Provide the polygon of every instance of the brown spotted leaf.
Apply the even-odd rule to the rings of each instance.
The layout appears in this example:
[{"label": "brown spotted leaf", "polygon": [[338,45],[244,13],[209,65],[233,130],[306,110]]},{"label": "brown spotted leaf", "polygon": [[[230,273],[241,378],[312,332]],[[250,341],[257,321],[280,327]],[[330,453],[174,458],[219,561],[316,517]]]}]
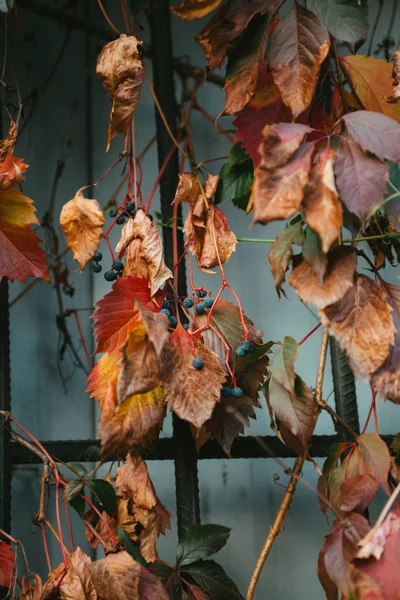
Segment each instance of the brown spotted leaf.
[{"label": "brown spotted leaf", "polygon": [[60,224],[66,236],[68,246],[72,251],[74,255],[74,259],[79,263],[82,271],[92,257],[99,244],[102,233],[102,227],[104,223],[104,216],[100,206],[96,200],[91,199],[87,199],[83,196],[82,189],[79,189],[74,198],[65,204],[62,209],[60,216]]},{"label": "brown spotted leaf", "polygon": [[140,457],[133,456],[128,454],[123,465],[117,469],[116,476],[116,486],[118,489],[118,495],[125,499],[132,498],[137,506],[147,509],[153,509],[157,502],[157,499],[152,481],[151,481],[145,461]]},{"label": "brown spotted leaf", "polygon": [[128,36],[121,34],[119,38],[105,45],[97,60],[96,73],[107,93],[112,105],[108,128],[107,151],[112,139],[120,133],[127,133],[132,120],[135,109],[139,99],[141,87],[143,80],[143,66],[141,58],[140,42],[133,36]]},{"label": "brown spotted leaf", "polygon": [[317,83],[321,66],[328,53],[330,44],[328,31],[317,16],[294,1],[294,7],[289,13],[276,27],[271,36],[268,47],[267,56],[275,82],[281,93],[285,104],[292,109],[295,119],[307,109],[313,98]]},{"label": "brown spotted leaf", "polygon": [[[255,179],[250,200],[250,206],[253,206],[253,222],[265,224],[274,220],[287,220],[299,211],[304,194],[304,189],[308,182],[311,165],[312,155],[314,151],[314,143],[304,143],[282,168],[268,169],[261,164],[255,171]],[[279,162],[281,149],[277,149],[276,155]]]},{"label": "brown spotted leaf", "polygon": [[333,167],[333,153],[328,146],[325,151],[321,152],[318,156],[316,162],[313,166],[310,174],[309,181],[304,191],[303,205],[305,218],[308,224],[320,237],[322,244],[322,250],[326,253],[340,234],[343,223],[342,210],[341,205],[338,199],[338,193],[336,189]]},{"label": "brown spotted leaf", "polygon": [[364,152],[358,143],[349,136],[341,138],[341,142],[336,154],[335,171],[337,188],[341,198],[348,210],[357,215],[363,224],[370,212],[378,206],[385,196],[387,191],[387,182],[389,175],[389,167],[387,163],[372,155]]},{"label": "brown spotted leaf", "polygon": [[369,377],[373,373],[381,366],[389,354],[390,347],[394,342],[395,329],[391,314],[391,308],[386,299],[386,295],[374,281],[364,275],[357,274],[353,285],[342,299],[320,311],[323,324],[328,325],[331,332],[349,356],[351,366],[356,375],[361,378]]},{"label": "brown spotted leaf", "polygon": [[[176,414],[181,418],[190,422],[199,429],[211,416],[214,406],[220,399],[221,388],[225,380],[226,375],[216,354],[210,350],[201,342],[190,335],[182,326],[178,325],[171,335],[168,342],[164,347],[162,355],[162,367],[161,374],[162,384],[165,389],[165,400]],[[194,357],[199,358],[203,361],[203,368],[195,369],[192,364]]]},{"label": "brown spotted leaf", "polygon": [[357,265],[357,253],[355,248],[341,246],[331,251],[327,254],[327,266],[325,274],[321,282],[317,273],[305,259],[297,266],[293,270],[289,276],[288,281],[295,289],[298,296],[303,302],[313,304],[321,309],[342,299],[343,297],[353,285],[355,273]]},{"label": "brown spotted leaf", "polygon": [[230,1],[220,7],[201,33],[195,36],[196,41],[201,45],[209,68],[212,69],[221,67],[224,60],[231,48],[246,28],[254,16],[267,10],[271,10],[276,6],[276,1],[264,0],[253,0],[249,2],[244,2],[238,5]]}]

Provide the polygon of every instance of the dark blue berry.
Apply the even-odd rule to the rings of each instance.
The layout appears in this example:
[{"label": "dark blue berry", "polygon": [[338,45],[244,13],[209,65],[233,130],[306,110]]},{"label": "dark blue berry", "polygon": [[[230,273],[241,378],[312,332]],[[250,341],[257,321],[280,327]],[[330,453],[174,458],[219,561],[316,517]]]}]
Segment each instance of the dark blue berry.
[{"label": "dark blue berry", "polygon": [[170,318],[169,316],[169,322],[171,327],[174,328],[175,328],[178,322],[177,318],[175,316],[171,316]]},{"label": "dark blue berry", "polygon": [[242,388],[238,387],[234,387],[231,392],[233,397],[240,398],[242,395],[243,397],[243,392]]},{"label": "dark blue berry", "polygon": [[236,354],[240,357],[244,357],[246,355],[246,351],[242,344],[241,346],[238,347]]},{"label": "dark blue berry", "polygon": [[108,213],[111,218],[115,218],[117,215],[117,211],[115,209],[111,209]]},{"label": "dark blue berry", "polygon": [[204,365],[203,361],[201,358],[197,357],[195,358],[194,358],[192,362],[192,366],[196,369],[199,370],[203,369]]},{"label": "dark blue berry", "polygon": [[96,251],[93,256],[93,260],[96,262],[100,262],[101,261],[103,257],[101,253],[97,251]]},{"label": "dark blue berry", "polygon": [[187,324],[183,324],[183,328],[187,331],[189,327],[189,324],[185,323]]},{"label": "dark blue berry", "polygon": [[246,341],[241,344],[241,347],[243,347],[246,353],[251,353],[255,352],[257,348],[255,343],[250,341]]},{"label": "dark blue berry", "polygon": [[170,304],[168,300],[166,299],[164,299],[162,307],[164,309],[168,309],[170,308]]},{"label": "dark blue berry", "polygon": [[222,396],[227,397],[231,397],[232,395],[232,389],[228,387],[223,387],[222,390]]},{"label": "dark blue berry", "polygon": [[123,215],[119,217],[116,222],[119,225],[121,225],[125,223],[125,218]]},{"label": "dark blue berry", "polygon": [[116,272],[109,270],[111,271],[106,271],[104,275],[105,279],[110,282],[115,280],[116,278],[117,280],[117,276]]},{"label": "dark blue berry", "polygon": [[102,269],[102,266],[99,264],[94,264],[92,268],[93,268],[93,272],[96,273],[100,273]]},{"label": "dark blue berry", "polygon": [[196,311],[198,314],[202,314],[204,312],[205,308],[203,303],[200,303],[196,305]]},{"label": "dark blue berry", "polygon": [[165,315],[169,318],[171,315],[170,311],[168,309],[164,308],[160,310],[160,312]]},{"label": "dark blue berry", "polygon": [[201,290],[197,292],[198,297],[203,298],[207,296],[207,291],[203,290]]},{"label": "dark blue berry", "polygon": [[135,209],[135,204],[132,202],[128,202],[127,204],[126,202],[125,209],[126,211],[133,216],[134,216],[133,213],[136,212]]},{"label": "dark blue berry", "polygon": [[117,271],[122,271],[124,267],[123,262],[119,260],[117,260],[113,263],[112,268]]},{"label": "dark blue berry", "polygon": [[195,302],[191,299],[193,298],[186,298],[183,300],[183,304],[186,308],[190,308],[193,307],[194,303]]},{"label": "dark blue berry", "polygon": [[214,302],[214,300],[212,298],[208,297],[204,299],[204,306],[209,309],[210,308],[213,306]]}]

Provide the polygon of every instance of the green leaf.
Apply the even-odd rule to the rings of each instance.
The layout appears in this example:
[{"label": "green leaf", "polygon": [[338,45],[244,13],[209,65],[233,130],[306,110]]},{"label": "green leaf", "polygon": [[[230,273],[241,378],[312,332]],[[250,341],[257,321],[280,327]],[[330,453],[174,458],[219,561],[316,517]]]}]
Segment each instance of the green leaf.
[{"label": "green leaf", "polygon": [[85,485],[84,481],[78,479],[76,480],[70,480],[64,489],[63,496],[63,502],[69,502],[78,496],[82,491]]},{"label": "green leaf", "polygon": [[392,442],[390,447],[395,453],[395,461],[397,465],[400,465],[400,433],[398,433],[394,438]]},{"label": "green leaf", "polygon": [[87,475],[87,469],[81,463],[77,462],[67,462],[67,467],[74,473],[79,476],[84,477]]},{"label": "green leaf", "polygon": [[148,563],[141,554],[139,549],[135,543],[131,539],[126,531],[122,527],[118,526],[118,535],[126,551],[131,555],[133,559],[144,567],[148,567]]},{"label": "green leaf", "polygon": [[113,486],[108,482],[102,479],[97,479],[89,481],[93,490],[103,508],[107,514],[107,515],[111,517],[115,511],[117,499],[116,492]]},{"label": "green leaf", "polygon": [[193,525],[186,528],[182,532],[179,538],[177,564],[180,567],[202,559],[219,551],[226,543],[230,535],[230,528],[218,525],[207,524],[205,525]]},{"label": "green leaf", "polygon": [[0,11],[4,13],[6,13],[10,11],[13,7],[14,3],[14,0],[0,0]]},{"label": "green leaf", "polygon": [[243,597],[234,583],[227,575],[222,567],[213,560],[196,562],[189,565],[182,569],[182,573],[188,573],[196,582],[209,596],[211,600],[243,600]]},{"label": "green leaf", "polygon": [[300,222],[293,225],[289,225],[281,232],[272,245],[268,255],[268,259],[271,265],[271,271],[274,278],[275,286],[279,296],[279,291],[285,279],[285,275],[291,259],[293,255],[293,244],[299,245],[300,247],[304,240],[304,233],[302,227],[302,223]]},{"label": "green leaf", "polygon": [[[69,505],[82,517],[86,510],[86,505],[85,500],[80,496],[82,495],[77,495],[69,501]],[[83,488],[82,493],[84,493],[84,489]]]},{"label": "green leaf", "polygon": [[270,361],[270,371],[272,376],[290,393],[294,393],[294,389],[296,373],[295,374],[294,364],[298,356],[298,343],[291,336],[286,336],[284,340],[283,346],[278,347]]},{"label": "green leaf", "polygon": [[368,32],[368,6],[366,0],[359,3],[355,0],[308,0],[307,4],[307,8],[318,16],[332,35],[340,41],[354,43],[367,38]]},{"label": "green leaf", "polygon": [[232,146],[229,156],[228,162],[223,165],[220,174],[220,178],[215,197],[216,204],[226,201],[231,201],[237,207],[243,210],[246,210],[251,192],[252,185],[254,180],[254,169],[252,160],[245,152],[240,141]]}]

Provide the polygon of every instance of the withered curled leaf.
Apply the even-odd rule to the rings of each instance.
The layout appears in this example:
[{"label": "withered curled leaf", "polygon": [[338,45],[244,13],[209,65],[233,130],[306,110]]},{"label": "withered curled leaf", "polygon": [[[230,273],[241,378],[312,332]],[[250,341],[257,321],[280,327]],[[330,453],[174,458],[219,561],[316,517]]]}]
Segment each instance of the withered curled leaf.
[{"label": "withered curled leaf", "polygon": [[102,227],[104,223],[104,216],[100,206],[96,200],[91,199],[87,199],[83,196],[82,187],[76,194],[74,198],[65,204],[62,209],[60,216],[60,224],[66,236],[68,246],[74,254],[74,258],[80,265],[82,271],[93,256],[93,255],[99,244],[102,233]]},{"label": "withered curled leaf", "polygon": [[100,54],[97,61],[96,72],[97,76],[103,85],[112,103],[108,129],[107,150],[108,150],[112,139],[120,133],[126,133],[132,120],[135,109],[139,99],[143,77],[143,66],[140,53],[140,42],[133,36],[121,34],[120,38],[105,45]]}]

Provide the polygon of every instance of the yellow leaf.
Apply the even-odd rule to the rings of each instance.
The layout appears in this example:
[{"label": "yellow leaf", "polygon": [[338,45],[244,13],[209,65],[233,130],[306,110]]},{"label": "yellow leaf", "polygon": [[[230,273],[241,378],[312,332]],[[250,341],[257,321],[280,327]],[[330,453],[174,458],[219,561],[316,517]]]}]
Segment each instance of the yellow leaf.
[{"label": "yellow leaf", "polygon": [[386,97],[391,96],[393,92],[392,81],[392,65],[383,60],[378,60],[371,57],[359,55],[340,57],[341,64],[348,78],[358,97],[366,110],[368,110],[382,113],[400,122],[400,104],[392,104],[387,102]]},{"label": "yellow leaf", "polygon": [[80,265],[82,271],[91,259],[99,244],[102,233],[102,227],[104,223],[104,216],[100,206],[96,200],[86,199],[82,193],[82,188],[76,193],[75,197],[63,206],[60,217],[60,223],[66,236],[68,246],[74,252],[74,258]]},{"label": "yellow leaf", "polygon": [[23,226],[31,224],[40,224],[35,214],[36,210],[31,199],[23,195],[19,190],[11,188],[0,192],[0,220],[3,220],[7,222],[9,226]]}]

